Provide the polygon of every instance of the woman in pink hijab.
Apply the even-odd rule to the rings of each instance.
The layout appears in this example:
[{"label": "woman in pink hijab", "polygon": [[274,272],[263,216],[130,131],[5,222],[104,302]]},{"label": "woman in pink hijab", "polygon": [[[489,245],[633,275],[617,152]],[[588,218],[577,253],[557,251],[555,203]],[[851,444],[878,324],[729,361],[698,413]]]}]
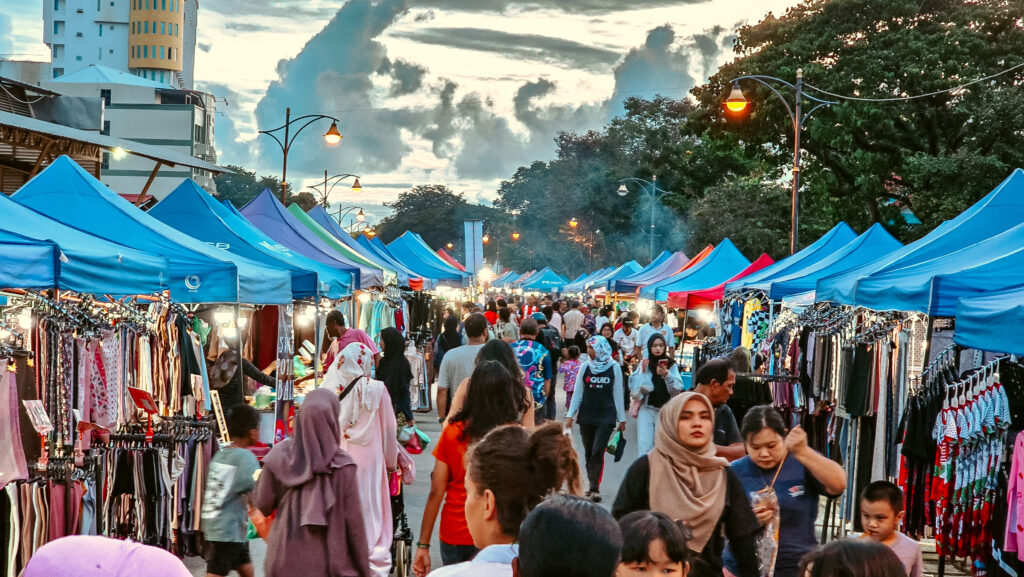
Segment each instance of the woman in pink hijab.
[{"label": "woman in pink hijab", "polygon": [[349,454],[357,465],[357,483],[362,497],[364,521],[368,541],[370,568],[377,577],[388,577],[391,565],[390,550],[394,533],[388,474],[398,467],[397,422],[386,385],[381,381],[370,378],[373,361],[373,352],[362,343],[351,343],[341,350],[325,376],[324,386],[343,395],[339,419],[341,435],[341,448]]}]

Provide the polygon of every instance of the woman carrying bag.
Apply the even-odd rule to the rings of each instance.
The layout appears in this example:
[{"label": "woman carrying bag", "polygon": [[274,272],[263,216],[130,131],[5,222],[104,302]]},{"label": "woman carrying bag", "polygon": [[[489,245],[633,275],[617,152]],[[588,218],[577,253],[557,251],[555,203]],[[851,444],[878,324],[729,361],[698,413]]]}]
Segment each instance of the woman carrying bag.
[{"label": "woman carrying bag", "polygon": [[626,418],[624,403],[624,386],[621,366],[613,359],[611,346],[604,337],[594,336],[587,340],[589,359],[580,366],[569,411],[565,420],[565,427],[570,430],[574,422],[578,421],[582,440],[589,486],[587,497],[596,502],[600,502],[600,483],[603,471],[605,452],[609,441],[615,430],[624,431]]},{"label": "woman carrying bag", "polygon": [[684,386],[676,363],[668,353],[667,344],[663,335],[655,333],[645,345],[648,353],[647,358],[642,361],[638,370],[629,377],[629,385],[631,401],[630,414],[637,418],[637,436],[638,456],[647,455],[653,447],[659,411],[671,398],[683,391]]}]

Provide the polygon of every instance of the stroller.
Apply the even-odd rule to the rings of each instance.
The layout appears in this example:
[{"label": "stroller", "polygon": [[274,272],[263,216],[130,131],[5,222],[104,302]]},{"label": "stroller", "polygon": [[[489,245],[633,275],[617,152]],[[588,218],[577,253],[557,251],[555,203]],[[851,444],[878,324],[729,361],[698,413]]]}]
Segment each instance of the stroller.
[{"label": "stroller", "polygon": [[392,565],[391,572],[396,577],[408,577],[412,575],[412,567],[414,555],[413,544],[413,534],[409,526],[407,517],[404,507],[404,486],[398,495],[391,497],[392,512],[395,531],[391,548]]}]

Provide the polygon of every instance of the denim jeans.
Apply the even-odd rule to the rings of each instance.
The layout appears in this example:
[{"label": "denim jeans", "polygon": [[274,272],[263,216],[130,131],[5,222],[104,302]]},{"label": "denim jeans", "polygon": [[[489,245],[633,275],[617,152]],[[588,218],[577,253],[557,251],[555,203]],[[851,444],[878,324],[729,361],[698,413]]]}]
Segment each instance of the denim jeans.
[{"label": "denim jeans", "polygon": [[638,457],[646,456],[653,449],[655,436],[655,432],[659,417],[659,410],[651,407],[645,403],[640,408],[637,419],[637,439]]},{"label": "denim jeans", "polygon": [[440,550],[442,565],[446,566],[469,561],[478,553],[478,549],[473,545],[453,545],[440,541]]}]

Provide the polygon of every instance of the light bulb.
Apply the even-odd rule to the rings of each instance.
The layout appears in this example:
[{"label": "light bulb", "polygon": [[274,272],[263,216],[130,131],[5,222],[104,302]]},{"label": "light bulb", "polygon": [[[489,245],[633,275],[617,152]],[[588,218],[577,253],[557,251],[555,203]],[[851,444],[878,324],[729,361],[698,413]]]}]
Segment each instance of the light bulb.
[{"label": "light bulb", "polygon": [[217,323],[221,325],[225,325],[231,322],[234,318],[234,313],[229,310],[225,310],[221,309],[214,312],[214,318]]},{"label": "light bulb", "polygon": [[235,327],[228,326],[221,329],[221,333],[223,338],[231,340],[237,338],[238,332]]},{"label": "light bulb", "polygon": [[370,294],[366,292],[361,292],[357,297],[358,301],[363,304],[370,302],[371,298]]},{"label": "light bulb", "polygon": [[237,321],[237,325],[239,329],[243,329],[247,328],[248,318],[244,316],[240,316]]}]

